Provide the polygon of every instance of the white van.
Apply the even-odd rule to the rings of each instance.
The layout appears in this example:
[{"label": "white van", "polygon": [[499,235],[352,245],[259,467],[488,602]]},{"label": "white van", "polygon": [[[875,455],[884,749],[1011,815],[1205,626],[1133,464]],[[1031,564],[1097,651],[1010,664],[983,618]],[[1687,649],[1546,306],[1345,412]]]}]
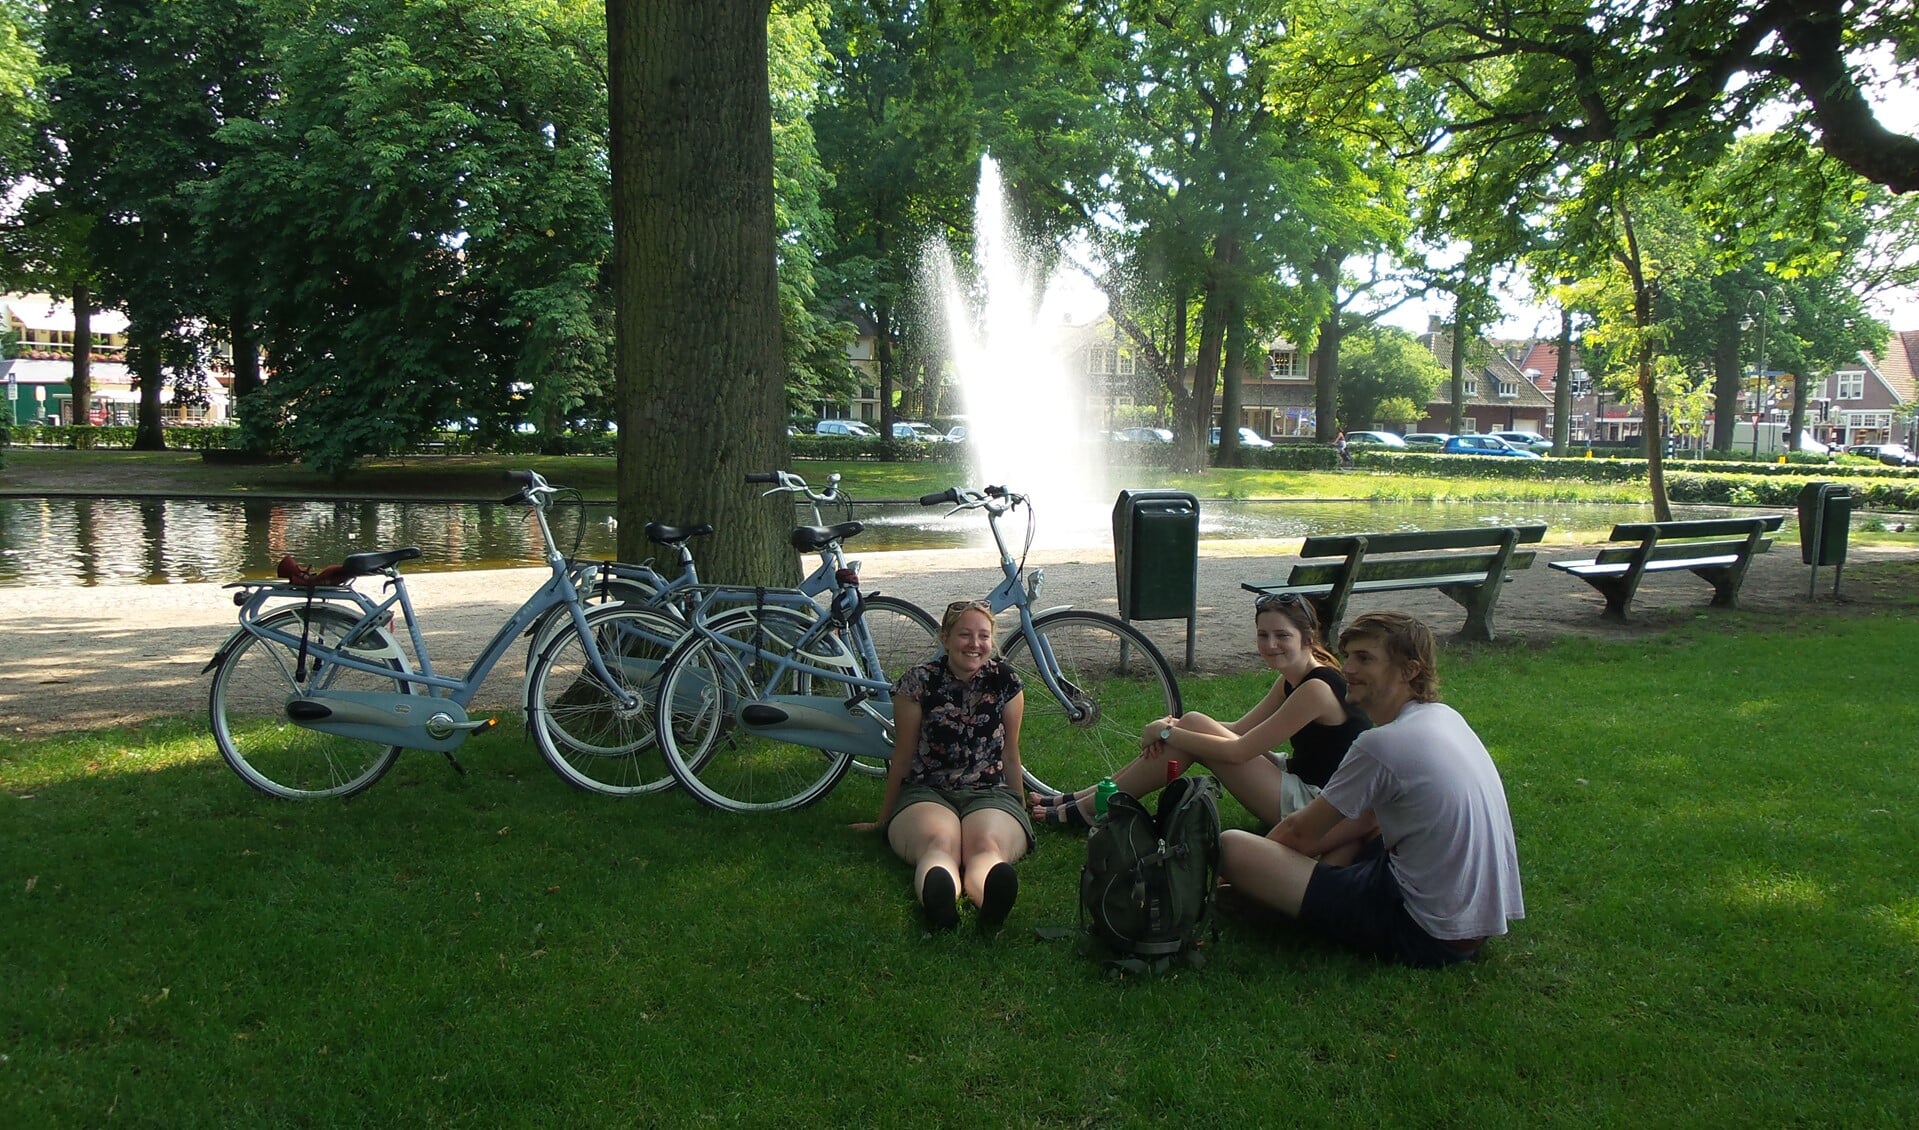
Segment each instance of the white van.
[{"label": "white van", "polygon": [[870,426],[860,421],[840,419],[842,420],[822,420],[817,423],[815,429],[815,435],[846,436],[864,438],[877,438],[877,432]]}]

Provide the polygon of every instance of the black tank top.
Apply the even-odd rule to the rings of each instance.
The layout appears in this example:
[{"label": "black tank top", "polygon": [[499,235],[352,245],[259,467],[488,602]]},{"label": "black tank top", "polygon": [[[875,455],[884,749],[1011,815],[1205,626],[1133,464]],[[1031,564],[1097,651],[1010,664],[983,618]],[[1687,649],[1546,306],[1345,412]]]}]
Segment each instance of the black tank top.
[{"label": "black tank top", "polygon": [[[1372,725],[1363,712],[1346,705],[1347,684],[1340,672],[1329,666],[1320,666],[1313,669],[1302,683],[1317,680],[1323,682],[1332,690],[1337,701],[1348,712],[1344,722],[1330,725],[1315,721],[1307,724],[1293,735],[1288,769],[1308,784],[1323,788],[1341,762],[1354,738]],[[1288,696],[1297,688],[1288,683],[1285,688]]]}]

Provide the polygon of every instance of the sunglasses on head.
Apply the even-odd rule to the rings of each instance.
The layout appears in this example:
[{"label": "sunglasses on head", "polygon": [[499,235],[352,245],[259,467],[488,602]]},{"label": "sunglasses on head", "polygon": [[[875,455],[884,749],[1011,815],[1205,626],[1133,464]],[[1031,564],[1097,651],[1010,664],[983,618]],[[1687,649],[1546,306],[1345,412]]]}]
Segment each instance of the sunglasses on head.
[{"label": "sunglasses on head", "polygon": [[1304,599],[1297,594],[1289,593],[1263,595],[1256,599],[1255,605],[1256,611],[1265,611],[1294,606]]},{"label": "sunglasses on head", "polygon": [[991,614],[992,610],[990,601],[983,599],[957,601],[950,603],[946,610],[948,614],[972,610],[984,611]]}]

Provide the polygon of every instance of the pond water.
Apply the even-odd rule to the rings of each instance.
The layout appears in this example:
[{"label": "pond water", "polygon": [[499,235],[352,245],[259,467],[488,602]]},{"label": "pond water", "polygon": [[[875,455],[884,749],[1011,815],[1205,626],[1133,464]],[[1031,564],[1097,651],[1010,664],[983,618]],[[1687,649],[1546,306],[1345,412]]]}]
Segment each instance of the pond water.
[{"label": "pond water", "polygon": [[[86,586],[240,580],[271,577],[279,556],[289,553],[310,566],[331,563],[350,553],[408,545],[420,545],[425,557],[407,566],[411,571],[539,565],[540,540],[526,508],[495,503],[262,501],[152,499],[0,498],[0,586],[47,584]],[[1589,531],[1601,536],[1614,522],[1650,519],[1649,506],[1556,503],[1455,503],[1288,500],[1247,502],[1206,500],[1200,506],[1203,539],[1302,537],[1306,534],[1427,529],[1543,521],[1556,531]],[[850,546],[855,552],[975,546],[985,543],[984,523],[974,514],[944,518],[944,510],[905,503],[868,503],[825,516],[826,522],[856,517],[869,527]],[[614,554],[613,506],[607,503],[559,513],[555,528],[566,544],[579,532],[579,555],[599,559]],[[1110,545],[1110,527],[1104,516],[1083,535],[1086,544]],[[1681,508],[1678,517],[1707,517],[1730,512],[1722,508]],[[1018,538],[1020,522],[1007,523],[1008,538]],[[982,551],[982,564],[991,565],[990,551]]]}]

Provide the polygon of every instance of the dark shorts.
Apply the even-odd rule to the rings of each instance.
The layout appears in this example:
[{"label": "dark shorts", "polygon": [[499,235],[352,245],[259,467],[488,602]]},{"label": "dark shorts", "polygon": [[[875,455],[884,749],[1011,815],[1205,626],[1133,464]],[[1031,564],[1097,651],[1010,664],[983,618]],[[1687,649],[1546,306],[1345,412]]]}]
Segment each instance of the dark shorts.
[{"label": "dark shorts", "polygon": [[984,809],[994,809],[1006,812],[1018,820],[1025,832],[1029,852],[1035,845],[1035,834],[1030,815],[1014,791],[1004,787],[981,789],[948,789],[922,785],[908,784],[903,787],[894,807],[886,819],[889,826],[893,818],[913,804],[922,803],[937,804],[953,812],[962,820],[970,813]]},{"label": "dark shorts", "polygon": [[1299,921],[1343,944],[1374,956],[1378,960],[1422,968],[1439,968],[1472,960],[1477,950],[1459,950],[1429,935],[1405,910],[1402,894],[1378,838],[1373,839],[1354,863],[1341,867],[1321,863],[1316,866],[1301,903]]}]

